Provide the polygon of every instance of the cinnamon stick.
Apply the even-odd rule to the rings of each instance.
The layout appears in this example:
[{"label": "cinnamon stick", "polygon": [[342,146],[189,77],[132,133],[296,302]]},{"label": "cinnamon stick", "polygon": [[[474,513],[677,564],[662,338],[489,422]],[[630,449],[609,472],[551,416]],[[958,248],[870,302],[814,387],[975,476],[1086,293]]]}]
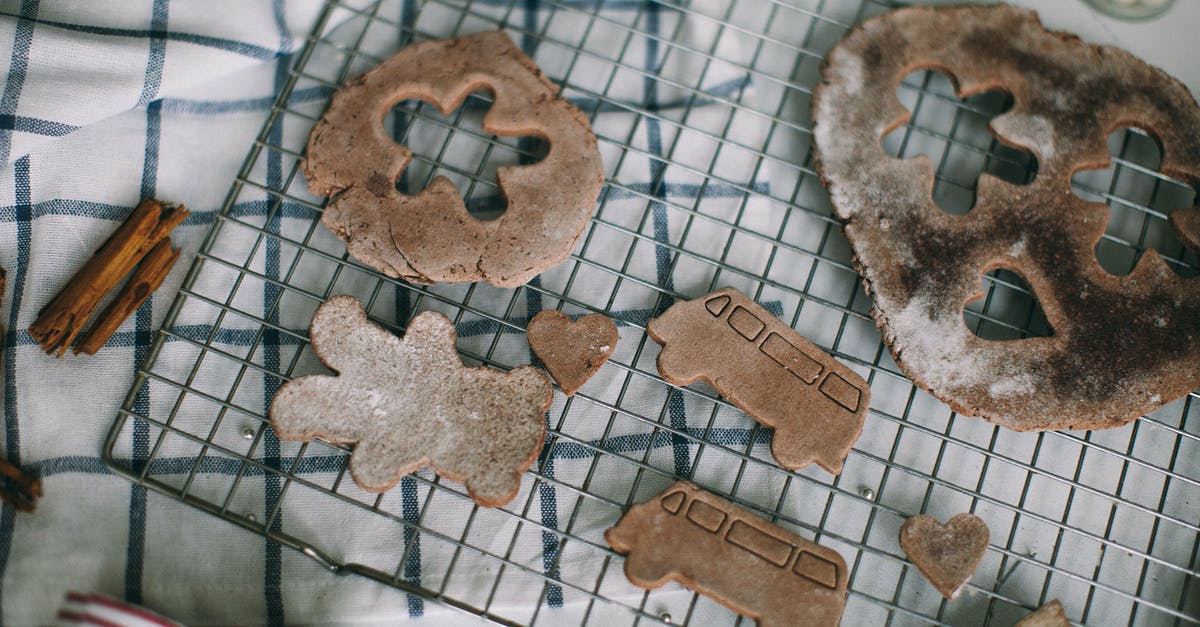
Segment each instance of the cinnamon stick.
[{"label": "cinnamon stick", "polygon": [[[39,479],[27,475],[20,468],[0,458],[0,500],[8,503],[21,512],[30,512],[34,510],[36,499],[43,495],[42,486]],[[0,367],[2,367],[6,343],[6,332],[4,326],[0,324]],[[4,295],[6,284],[6,270],[0,267],[0,299]]]},{"label": "cinnamon stick", "polygon": [[185,207],[165,207],[156,200],[148,199],[142,201],[129,217],[62,289],[41,311],[28,331],[46,352],[61,356],[92,315],[102,298],[118,284],[142,258],[189,214]]},{"label": "cinnamon stick", "polygon": [[114,300],[99,316],[91,328],[82,338],[74,350],[75,354],[93,355],[104,346],[125,320],[137,310],[140,306],[161,284],[170,271],[180,254],[180,249],[172,249],[170,237],[166,237],[150,250],[135,269],[124,287]]},{"label": "cinnamon stick", "polygon": [[16,466],[0,458],[0,500],[8,503],[20,512],[32,512],[35,508],[37,498],[43,496],[43,489],[39,479],[29,475]]}]

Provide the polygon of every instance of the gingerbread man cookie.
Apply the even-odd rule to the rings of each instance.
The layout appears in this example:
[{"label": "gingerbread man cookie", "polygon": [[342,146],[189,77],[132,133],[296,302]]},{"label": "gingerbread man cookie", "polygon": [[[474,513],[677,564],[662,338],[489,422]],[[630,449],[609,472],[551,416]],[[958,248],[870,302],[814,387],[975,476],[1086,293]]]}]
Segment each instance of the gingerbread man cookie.
[{"label": "gingerbread man cookie", "polygon": [[366,491],[383,492],[394,486],[402,476],[427,465],[448,479],[464,482],[470,495],[482,505],[496,508],[515,497],[522,473],[532,465],[542,447],[545,435],[545,412],[553,399],[552,385],[540,369],[525,365],[506,373],[492,368],[464,366],[456,350],[454,325],[440,312],[423,312],[412,319],[402,339],[369,321],[359,300],[345,295],[331,298],[316,310],[309,333],[318,358],[339,374],[302,376],[280,387],[268,411],[272,427],[281,440],[306,441],[316,437],[335,444],[355,444],[349,463],[353,480]]}]

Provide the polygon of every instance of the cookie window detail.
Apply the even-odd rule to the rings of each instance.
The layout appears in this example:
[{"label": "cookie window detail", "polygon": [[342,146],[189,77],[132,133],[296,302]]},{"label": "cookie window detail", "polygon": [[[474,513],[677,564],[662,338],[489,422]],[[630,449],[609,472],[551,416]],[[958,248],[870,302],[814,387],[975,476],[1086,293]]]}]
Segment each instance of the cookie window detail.
[{"label": "cookie window detail", "polygon": [[688,511],[687,518],[694,523],[704,529],[711,532],[716,532],[721,526],[726,518],[726,514],[718,509],[702,501],[693,501]]},{"label": "cookie window detail", "polygon": [[742,521],[734,521],[726,537],[729,542],[746,550],[778,566],[784,566],[787,562],[792,550],[791,544],[768,534],[753,527]]},{"label": "cookie window detail", "polygon": [[795,573],[831,589],[836,588],[838,576],[838,566],[833,562],[807,551],[801,551],[793,569]]}]

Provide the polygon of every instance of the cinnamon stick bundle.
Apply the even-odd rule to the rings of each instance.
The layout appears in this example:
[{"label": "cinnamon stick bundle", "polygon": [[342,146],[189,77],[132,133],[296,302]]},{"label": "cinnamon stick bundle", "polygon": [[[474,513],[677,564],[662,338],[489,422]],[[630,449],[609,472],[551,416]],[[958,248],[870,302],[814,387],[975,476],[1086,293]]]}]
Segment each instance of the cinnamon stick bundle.
[{"label": "cinnamon stick bundle", "polygon": [[180,250],[171,248],[171,241],[168,237],[161,240],[144,258],[134,271],[129,280],[113,302],[101,313],[96,322],[74,349],[75,354],[93,355],[104,346],[128,316],[132,315],[141,305],[161,284],[180,255]]},{"label": "cinnamon stick bundle", "polygon": [[40,479],[25,473],[22,469],[0,458],[0,500],[8,503],[20,512],[32,512],[36,507],[36,499],[44,495]]},{"label": "cinnamon stick bundle", "polygon": [[[46,352],[61,356],[80,332],[103,298],[141,261],[162,242],[166,242],[165,251],[155,254],[153,268],[149,267],[138,277],[132,277],[126,290],[131,292],[124,300],[120,297],[105,312],[97,323],[102,332],[89,334],[89,342],[77,352],[94,353],[123,321],[161,282],[178,256],[178,251],[171,251],[168,235],[189,213],[185,207],[167,207],[155,199],[145,199],[138,205],[127,220],[117,229],[63,288],[41,311],[28,331]],[[136,304],[129,310],[129,304],[135,300]],[[134,298],[141,292],[141,299]]]}]

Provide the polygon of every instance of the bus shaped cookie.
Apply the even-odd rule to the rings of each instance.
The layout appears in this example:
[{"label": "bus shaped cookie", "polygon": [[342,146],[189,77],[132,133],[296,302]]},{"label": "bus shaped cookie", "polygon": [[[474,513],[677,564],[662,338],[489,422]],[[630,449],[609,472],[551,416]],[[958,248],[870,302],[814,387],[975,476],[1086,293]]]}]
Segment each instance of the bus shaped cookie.
[{"label": "bus shaped cookie", "polygon": [[631,507],[604,536],[611,547],[626,556],[625,575],[634,585],[655,589],[671,579],[757,621],[758,627],[787,626],[837,626],[845,605],[848,573],[845,562],[837,551],[802,538],[688,482],[680,481],[645,503]]},{"label": "bus shaped cookie", "polygon": [[725,288],[701,298],[677,303],[647,325],[648,334],[663,347],[656,362],[661,377],[675,385],[687,385],[701,379],[760,423],[775,430],[771,448],[775,460],[783,467],[794,471],[814,463],[834,474],[840,474],[845,456],[861,434],[869,403],[870,388],[862,377],[813,344],[735,288]]}]

